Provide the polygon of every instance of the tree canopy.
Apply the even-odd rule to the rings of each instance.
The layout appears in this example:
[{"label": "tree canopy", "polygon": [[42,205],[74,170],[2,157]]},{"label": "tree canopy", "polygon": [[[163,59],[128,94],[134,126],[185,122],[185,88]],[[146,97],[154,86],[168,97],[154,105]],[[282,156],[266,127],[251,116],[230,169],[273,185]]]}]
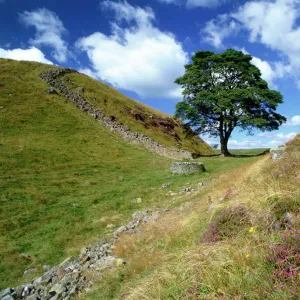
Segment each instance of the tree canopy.
[{"label": "tree canopy", "polygon": [[229,49],[222,53],[216,54],[210,51],[197,51],[192,58],[192,63],[185,66],[185,74],[181,77],[176,79],[175,82],[183,87],[183,101],[177,103],[175,116],[187,121],[188,125],[192,127],[197,133],[206,134],[215,137],[220,137],[221,151],[223,155],[230,155],[227,146],[230,137],[234,128],[239,128],[246,131],[252,135],[254,128],[263,131],[269,131],[277,129],[287,118],[275,112],[278,104],[283,103],[283,98],[280,92],[268,88],[267,82],[262,79],[260,70],[251,63],[252,56],[239,51]]}]

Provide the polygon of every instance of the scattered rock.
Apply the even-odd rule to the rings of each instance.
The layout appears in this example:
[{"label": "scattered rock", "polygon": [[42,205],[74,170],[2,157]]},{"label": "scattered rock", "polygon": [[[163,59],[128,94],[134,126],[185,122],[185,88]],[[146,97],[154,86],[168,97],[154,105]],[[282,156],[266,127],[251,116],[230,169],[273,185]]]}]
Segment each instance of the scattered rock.
[{"label": "scattered rock", "polygon": [[7,288],[1,291],[0,292],[0,299],[1,299],[8,295],[12,295],[10,294],[13,293],[14,290],[11,288]]},{"label": "scattered rock", "polygon": [[21,253],[20,256],[21,257],[27,260],[32,261],[35,257],[32,255],[25,253]]},{"label": "scattered rock", "polygon": [[14,300],[14,298],[10,295],[6,295],[5,297],[1,298],[1,300]]},{"label": "scattered rock", "polygon": [[[77,93],[67,87],[61,80],[57,80],[58,77],[68,73],[78,73],[74,70],[69,68],[54,68],[45,71],[40,74],[40,78],[51,86],[48,90],[48,93],[57,93],[56,89],[63,95],[67,101],[72,101],[73,104],[81,110],[86,112],[96,119],[99,120],[104,127],[116,133],[124,140],[128,142],[145,148],[154,153],[174,159],[193,159],[194,155],[191,153],[182,149],[176,149],[168,148],[162,145],[148,137],[140,133],[130,131],[128,127],[118,123],[105,115],[102,111],[97,109],[80,94],[82,90]],[[169,120],[161,119],[158,125],[165,130],[166,133],[169,133],[172,119]],[[164,126],[161,122],[166,123]]]},{"label": "scattered rock", "polygon": [[163,189],[170,187],[172,184],[172,182],[169,182],[164,184],[160,187]]},{"label": "scattered rock", "polygon": [[115,224],[109,224],[105,227],[107,227],[107,229],[112,229],[116,227]]},{"label": "scattered rock", "polygon": [[274,148],[270,149],[271,157],[272,161],[273,160],[281,159],[284,155],[286,150],[286,146],[284,145]]},{"label": "scattered rock", "polygon": [[84,88],[83,87],[79,87],[78,90],[79,93],[83,93],[84,92]]},{"label": "scattered rock", "polygon": [[140,211],[133,213],[132,218],[136,220],[142,220],[145,215],[145,213],[141,211]]},{"label": "scattered rock", "polygon": [[126,226],[122,226],[120,227],[114,232],[114,236],[116,237],[121,233],[126,231],[127,230]]},{"label": "scattered rock", "polygon": [[91,259],[90,258],[87,254],[86,256],[84,256],[80,262],[80,264],[84,264]]},{"label": "scattered rock", "polygon": [[49,95],[50,94],[57,94],[57,92],[55,88],[51,87],[49,87],[47,91]]},{"label": "scattered rock", "polygon": [[186,175],[193,174],[198,174],[205,171],[205,168],[203,163],[199,162],[172,162],[171,167],[171,172],[174,174],[188,174]]},{"label": "scattered rock", "polygon": [[4,106],[0,105],[0,109],[4,109]]},{"label": "scattered rock", "polygon": [[48,271],[51,269],[51,266],[47,265],[44,265],[43,268],[43,270]]},{"label": "scattered rock", "polygon": [[25,270],[24,272],[24,276],[27,276],[38,271],[37,270],[36,268],[32,268],[32,269]]}]

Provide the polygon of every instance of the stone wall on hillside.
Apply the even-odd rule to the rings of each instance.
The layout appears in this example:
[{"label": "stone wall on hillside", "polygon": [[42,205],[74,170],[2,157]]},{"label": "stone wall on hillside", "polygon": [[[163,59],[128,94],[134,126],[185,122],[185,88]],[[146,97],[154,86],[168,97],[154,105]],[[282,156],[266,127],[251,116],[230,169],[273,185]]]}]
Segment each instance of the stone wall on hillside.
[{"label": "stone wall on hillside", "polygon": [[104,115],[101,111],[97,109],[91,104],[81,95],[75,92],[64,85],[61,81],[57,80],[58,77],[68,73],[74,73],[78,71],[68,68],[53,68],[55,69],[50,69],[41,73],[40,78],[47,83],[52,87],[58,90],[62,93],[67,100],[72,102],[75,106],[81,110],[86,112],[101,123],[104,127],[116,133],[124,140],[132,144],[143,147],[154,153],[167,157],[174,159],[192,159],[196,155],[181,149],[174,149],[166,147],[162,145],[150,138],[140,133],[130,131],[128,127],[117,123]]}]

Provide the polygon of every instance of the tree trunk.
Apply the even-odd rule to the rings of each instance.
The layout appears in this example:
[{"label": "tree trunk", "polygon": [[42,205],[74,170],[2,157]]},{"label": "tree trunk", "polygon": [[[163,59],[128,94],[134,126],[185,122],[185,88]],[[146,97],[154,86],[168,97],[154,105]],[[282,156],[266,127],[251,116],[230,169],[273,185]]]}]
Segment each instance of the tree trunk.
[{"label": "tree trunk", "polygon": [[221,155],[227,156],[231,156],[230,152],[229,152],[227,147],[228,141],[229,140],[221,136],[220,138],[221,150]]}]

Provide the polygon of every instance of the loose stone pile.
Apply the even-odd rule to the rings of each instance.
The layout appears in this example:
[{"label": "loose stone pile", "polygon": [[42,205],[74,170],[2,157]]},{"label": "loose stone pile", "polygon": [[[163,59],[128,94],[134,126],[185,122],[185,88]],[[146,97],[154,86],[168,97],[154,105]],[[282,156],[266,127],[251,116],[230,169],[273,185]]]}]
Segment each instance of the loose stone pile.
[{"label": "loose stone pile", "polygon": [[[73,104],[81,110],[85,111],[91,115],[94,118],[100,121],[104,127],[116,133],[123,139],[132,144],[145,147],[145,148],[154,153],[167,157],[175,159],[193,159],[193,154],[184,150],[168,148],[156,142],[150,138],[140,133],[130,131],[128,127],[117,123],[104,115],[101,111],[95,108],[80,94],[75,92],[68,88],[61,82],[57,80],[58,77],[68,73],[74,73],[78,71],[72,69],[66,68],[53,68],[55,69],[50,69],[41,73],[40,76],[41,79],[46,82],[53,88],[57,89],[64,95],[66,99],[72,101]],[[80,93],[84,93],[84,88],[81,87],[79,91]],[[52,89],[50,93],[54,93]]]},{"label": "loose stone pile", "polygon": [[173,162],[171,165],[171,172],[174,174],[197,174],[205,171],[205,168],[203,163],[199,162]]},{"label": "loose stone pile", "polygon": [[71,299],[77,294],[91,287],[91,284],[84,275],[84,271],[88,269],[93,271],[101,278],[103,271],[109,268],[118,267],[126,263],[122,258],[118,258],[113,255],[113,250],[120,234],[123,233],[134,233],[138,231],[138,227],[142,224],[157,220],[159,215],[169,210],[167,209],[157,211],[152,213],[152,209],[145,209],[147,210],[135,212],[132,216],[132,220],[126,225],[119,228],[113,232],[113,237],[109,240],[103,239],[89,246],[82,249],[78,257],[70,257],[58,265],[48,270],[41,276],[36,278],[30,282],[15,288],[8,288],[0,292],[0,300],[24,299],[29,300],[46,300]]},{"label": "loose stone pile", "polygon": [[270,149],[271,157],[272,160],[276,160],[281,159],[284,155],[286,151],[286,147],[287,146],[283,145],[275,148]]}]

